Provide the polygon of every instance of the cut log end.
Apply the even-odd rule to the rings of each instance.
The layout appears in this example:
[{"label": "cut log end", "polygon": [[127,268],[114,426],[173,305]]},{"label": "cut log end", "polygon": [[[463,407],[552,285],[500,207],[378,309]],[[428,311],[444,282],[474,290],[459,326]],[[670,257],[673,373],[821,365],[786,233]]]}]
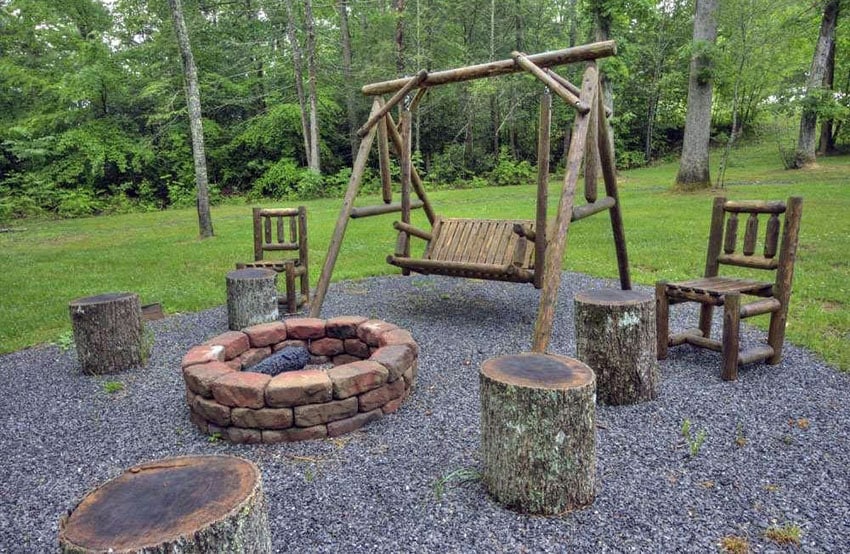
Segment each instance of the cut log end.
[{"label": "cut log end", "polygon": [[579,292],[575,296],[575,301],[585,304],[589,304],[599,306],[638,306],[642,305],[646,302],[647,298],[646,294],[638,291],[631,290],[609,289],[596,289]]},{"label": "cut log end", "polygon": [[227,520],[238,520],[243,525],[256,504],[264,511],[259,470],[254,463],[231,456],[187,456],[150,462],[133,468],[91,492],[60,523],[59,541],[64,551],[82,552],[99,551],[137,551],[144,548],[156,553],[166,545],[186,545],[200,538],[212,526]]},{"label": "cut log end", "polygon": [[516,355],[510,355],[487,360],[482,364],[481,373],[489,379],[508,385],[539,389],[562,390],[584,387],[593,382],[595,378],[593,371],[584,364],[575,359],[548,354],[525,353]]},{"label": "cut log end", "polygon": [[248,280],[257,279],[264,280],[275,274],[274,270],[259,268],[246,268],[242,269],[239,269],[232,271],[227,274],[227,278],[233,280]]},{"label": "cut log end", "polygon": [[131,298],[136,296],[135,293],[129,292],[116,292],[114,293],[106,293],[98,295],[76,299],[69,303],[70,307],[81,306],[85,306],[98,305]]}]

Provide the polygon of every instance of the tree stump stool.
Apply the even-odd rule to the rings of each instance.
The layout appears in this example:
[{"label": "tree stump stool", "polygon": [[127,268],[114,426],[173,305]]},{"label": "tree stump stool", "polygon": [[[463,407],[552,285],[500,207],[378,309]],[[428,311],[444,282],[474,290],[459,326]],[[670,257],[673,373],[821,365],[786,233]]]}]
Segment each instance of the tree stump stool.
[{"label": "tree stump stool", "polygon": [[276,282],[277,274],[273,269],[247,268],[232,271],[226,274],[228,319],[229,328],[236,331],[258,324],[276,321],[279,317]]},{"label": "tree stump stool", "polygon": [[595,434],[595,376],[591,369],[577,360],[553,355],[525,353],[490,359],[483,362],[480,373],[481,417],[481,447],[483,463],[483,481],[489,492],[500,504],[524,513],[554,515],[592,503],[595,496],[596,443]]},{"label": "tree stump stool", "polygon": [[76,507],[59,521],[59,544],[62,553],[129,552],[146,554],[228,552],[270,553],[271,544],[266,506],[258,467],[250,461],[230,456],[186,456],[153,461],[133,468],[89,493]]},{"label": "tree stump stool", "polygon": [[69,309],[77,355],[84,372],[90,374],[100,374],[115,373],[126,369],[141,367],[144,363],[143,326],[139,296],[129,292],[119,292],[81,298],[69,302]]},{"label": "tree stump stool", "polygon": [[612,405],[631,404],[654,399],[657,395],[660,376],[656,355],[654,300],[652,296],[638,291],[611,289],[597,289],[578,293],[575,297],[575,316],[577,357],[593,369],[597,378],[597,400],[601,403]]}]

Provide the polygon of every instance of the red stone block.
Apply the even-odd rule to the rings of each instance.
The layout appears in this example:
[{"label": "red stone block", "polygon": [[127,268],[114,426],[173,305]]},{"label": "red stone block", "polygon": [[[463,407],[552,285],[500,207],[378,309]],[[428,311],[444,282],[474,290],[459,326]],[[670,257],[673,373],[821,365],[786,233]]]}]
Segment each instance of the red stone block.
[{"label": "red stone block", "polygon": [[370,356],[370,350],[368,345],[359,339],[346,339],[344,342],[344,347],[346,353],[364,360]]},{"label": "red stone block", "polygon": [[351,339],[357,337],[357,327],[362,323],[368,320],[367,318],[358,316],[344,316],[328,319],[326,325],[326,336],[341,339]]},{"label": "red stone block", "polygon": [[332,384],[326,372],[321,370],[308,370],[302,370],[282,373],[272,378],[265,390],[266,403],[272,407],[286,407],[326,402],[332,399]]},{"label": "red stone block", "polygon": [[255,325],[242,330],[248,336],[251,347],[258,348],[273,345],[287,339],[287,327],[282,321],[276,321]]},{"label": "red stone block", "polygon": [[326,337],[325,326],[325,320],[316,318],[293,318],[286,320],[287,336],[294,339],[314,339]]},{"label": "red stone block", "polygon": [[344,342],[340,339],[327,337],[311,341],[308,350],[314,355],[331,357],[344,352]]},{"label": "red stone block", "polygon": [[397,399],[389,401],[382,407],[382,411],[385,415],[396,412],[403,404],[405,398],[403,397]]},{"label": "red stone block", "polygon": [[381,407],[390,401],[397,399],[403,396],[405,388],[405,383],[403,379],[398,380],[362,394],[358,396],[359,404],[359,412],[368,412]]},{"label": "red stone block", "polygon": [[208,433],[208,424],[207,420],[193,410],[190,410],[190,421],[203,433]]},{"label": "red stone block", "polygon": [[412,386],[415,382],[418,374],[418,361],[416,361],[402,374],[408,388]]},{"label": "red stone block", "polygon": [[203,344],[210,345],[219,345],[224,347],[224,359],[229,361],[235,358],[247,350],[250,346],[248,337],[245,333],[238,331],[228,331],[210,339]]},{"label": "red stone block", "polygon": [[289,339],[278,343],[273,346],[273,352],[276,352],[282,349],[287,347],[291,347],[306,348],[306,342],[302,340]]},{"label": "red stone block", "polygon": [[383,412],[379,409],[364,413],[360,413],[352,417],[328,423],[328,437],[336,437],[349,433],[383,416]]},{"label": "red stone block", "polygon": [[231,421],[234,426],[246,428],[275,429],[284,429],[292,426],[293,422],[293,412],[291,408],[265,408],[261,409],[233,408],[231,412]]},{"label": "red stone block", "polygon": [[399,328],[395,325],[391,324],[381,320],[369,320],[358,325],[357,334],[359,339],[371,346],[379,346],[379,337],[386,332],[397,329]]},{"label": "red stone block", "polygon": [[334,357],[332,361],[333,365],[336,366],[342,365],[362,360],[362,358],[348,354],[341,354]]},{"label": "red stone block", "polygon": [[396,381],[411,365],[415,361],[416,356],[412,347],[408,344],[400,344],[385,346],[380,348],[371,355],[370,360],[378,362],[389,370],[388,382]]},{"label": "red stone block", "polygon": [[230,408],[219,403],[214,400],[204,398],[198,395],[192,407],[199,415],[209,422],[222,426],[226,426],[230,425]]},{"label": "red stone block", "polygon": [[364,360],[346,364],[329,369],[327,372],[333,384],[334,398],[343,399],[377,388],[386,382],[388,375],[388,370],[381,364],[368,360]]},{"label": "red stone block", "polygon": [[317,425],[312,427],[302,428],[295,427],[282,430],[262,430],[262,439],[264,443],[294,442],[297,441],[321,439],[327,437],[328,433],[326,425]]},{"label": "red stone block", "polygon": [[265,388],[271,379],[268,375],[250,372],[231,372],[212,383],[211,388],[214,398],[223,405],[234,407],[261,408],[265,406]]},{"label": "red stone block", "polygon": [[242,367],[242,363],[241,359],[237,357],[237,358],[223,362],[234,371],[241,371]]},{"label": "red stone block", "polygon": [[185,368],[193,365],[206,363],[214,361],[224,362],[225,350],[223,346],[217,345],[199,345],[190,349],[182,359],[181,367]]},{"label": "red stone block", "polygon": [[358,410],[358,401],[356,397],[352,397],[344,400],[334,401],[324,403],[299,406],[294,407],[295,425],[299,427],[310,427],[350,417],[356,414]]},{"label": "red stone block", "polygon": [[244,444],[256,444],[262,442],[261,430],[251,429],[247,429],[236,427],[228,427],[226,431],[226,437],[230,442]]},{"label": "red stone block", "polygon": [[244,352],[239,358],[243,370],[255,365],[267,357],[271,354],[271,347],[263,347],[261,348],[251,348]]},{"label": "red stone block", "polygon": [[210,387],[211,384],[222,376],[233,372],[234,370],[225,363],[221,362],[209,362],[204,364],[194,365],[186,367],[183,371],[183,378],[188,388],[193,392],[208,398],[212,398],[212,393]]},{"label": "red stone block", "polygon": [[402,329],[395,329],[397,330],[392,330],[381,335],[379,339],[379,346],[384,347],[384,346],[404,344],[409,345],[413,350],[415,355],[418,356],[419,352],[419,348],[409,331]]}]

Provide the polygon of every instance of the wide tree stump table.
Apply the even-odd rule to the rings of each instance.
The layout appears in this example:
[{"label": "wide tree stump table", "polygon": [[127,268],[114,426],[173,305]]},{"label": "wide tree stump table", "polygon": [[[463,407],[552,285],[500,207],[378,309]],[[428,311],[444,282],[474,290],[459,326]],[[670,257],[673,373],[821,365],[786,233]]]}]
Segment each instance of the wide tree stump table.
[{"label": "wide tree stump table", "polygon": [[654,297],[640,291],[612,289],[597,289],[578,293],[575,297],[575,324],[577,357],[593,369],[597,378],[597,399],[601,404],[620,405],[637,403],[656,399],[659,387],[660,375],[656,354]]},{"label": "wide tree stump table", "polygon": [[481,448],[483,464],[483,481],[490,494],[501,504],[524,513],[552,515],[575,509],[591,503],[595,496],[596,443],[595,434],[595,375],[589,367],[575,359],[547,354],[526,353],[490,359],[483,363],[480,371],[481,401]]},{"label": "wide tree stump table", "polygon": [[231,330],[238,331],[254,325],[276,321],[279,317],[276,282],[277,274],[273,269],[247,268],[230,271],[226,276],[228,323]]},{"label": "wide tree stump table", "polygon": [[77,355],[84,372],[93,375],[113,373],[128,369],[141,367],[144,363],[143,324],[139,295],[129,292],[116,292],[81,298],[69,302],[69,309]]},{"label": "wide tree stump table", "polygon": [[71,511],[60,520],[59,541],[61,553],[121,552],[145,554],[231,552],[270,553],[271,545],[266,506],[258,467],[250,461],[230,456],[188,456],[159,460],[137,466],[92,491]]}]

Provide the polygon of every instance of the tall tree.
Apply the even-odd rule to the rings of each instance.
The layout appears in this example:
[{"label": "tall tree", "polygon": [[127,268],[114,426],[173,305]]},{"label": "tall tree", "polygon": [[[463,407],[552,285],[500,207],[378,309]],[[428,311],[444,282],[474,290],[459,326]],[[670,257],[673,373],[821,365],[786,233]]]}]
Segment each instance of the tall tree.
[{"label": "tall tree", "polygon": [[682,153],[675,186],[685,189],[710,188],[709,151],[713,78],[713,49],[717,34],[716,12],[718,4],[717,0],[696,0],[691,58],[687,109]]},{"label": "tall tree", "polygon": [[355,158],[358,147],[358,141],[356,136],[357,122],[355,95],[352,73],[352,61],[351,38],[348,21],[348,0],[338,0],[337,5],[340,21],[340,35],[343,75],[344,81],[343,85],[345,94],[346,108],[348,119],[348,133],[352,160]]},{"label": "tall tree", "polygon": [[305,156],[308,167],[312,167],[311,131],[308,119],[309,110],[302,77],[303,67],[302,54],[296,31],[295,16],[292,6],[292,0],[285,0],[284,4],[287,14],[287,35],[288,41],[292,50],[292,59],[294,67],[294,80],[296,93],[300,108],[300,115]]},{"label": "tall tree", "polygon": [[818,40],[815,49],[807,83],[806,92],[799,131],[797,147],[795,152],[794,167],[801,168],[812,165],[815,161],[817,110],[818,99],[823,88],[828,65],[829,56],[834,44],[836,23],[838,19],[840,0],[826,0],[823,12]]},{"label": "tall tree", "polygon": [[182,0],[168,0],[175,32],[181,57],[186,89],[187,102],[192,140],[192,146],[197,192],[197,207],[201,239],[213,236],[213,229],[210,211],[206,160],[202,119],[200,92],[197,71],[191,47],[183,11]]},{"label": "tall tree", "polygon": [[317,70],[315,28],[312,10],[312,0],[304,0],[305,16],[305,25],[307,36],[306,42],[308,63],[308,91],[310,106],[310,152],[309,169],[319,174],[321,170],[319,148],[318,100],[317,95]]}]

